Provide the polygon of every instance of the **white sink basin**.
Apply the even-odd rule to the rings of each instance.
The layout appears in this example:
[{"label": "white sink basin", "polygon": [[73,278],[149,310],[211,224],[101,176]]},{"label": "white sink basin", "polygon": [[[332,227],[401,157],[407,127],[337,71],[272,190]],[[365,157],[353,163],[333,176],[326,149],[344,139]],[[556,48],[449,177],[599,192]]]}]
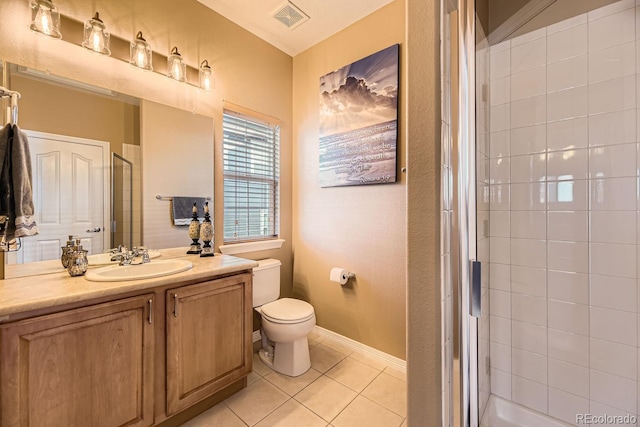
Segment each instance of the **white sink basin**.
[{"label": "white sink basin", "polygon": [[145,279],[170,275],[185,271],[192,268],[193,264],[189,261],[176,259],[159,260],[143,264],[123,266],[113,265],[87,271],[85,275],[85,279],[91,281],[125,281]]},{"label": "white sink basin", "polygon": [[[97,254],[87,256],[89,266],[103,265],[107,265],[114,264],[118,263],[120,261],[110,261],[113,254],[107,253],[103,253]],[[150,259],[153,259],[161,256],[160,251],[150,250],[148,252]]]}]

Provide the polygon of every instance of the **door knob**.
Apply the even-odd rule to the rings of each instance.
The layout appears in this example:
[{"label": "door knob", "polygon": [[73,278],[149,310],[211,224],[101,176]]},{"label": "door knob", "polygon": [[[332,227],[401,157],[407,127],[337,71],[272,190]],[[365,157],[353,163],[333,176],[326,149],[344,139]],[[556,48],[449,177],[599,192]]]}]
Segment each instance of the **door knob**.
[{"label": "door knob", "polygon": [[96,227],[92,229],[87,229],[86,232],[100,232],[101,230],[101,228],[100,227]]}]

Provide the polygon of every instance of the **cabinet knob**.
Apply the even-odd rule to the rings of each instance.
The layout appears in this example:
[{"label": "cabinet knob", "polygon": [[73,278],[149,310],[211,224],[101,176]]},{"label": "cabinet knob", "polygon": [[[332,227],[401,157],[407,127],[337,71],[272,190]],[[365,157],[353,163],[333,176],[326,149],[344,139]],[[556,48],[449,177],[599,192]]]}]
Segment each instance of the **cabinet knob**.
[{"label": "cabinet knob", "polygon": [[178,317],[178,295],[176,294],[173,295],[174,303],[174,309],[173,313],[176,318]]}]

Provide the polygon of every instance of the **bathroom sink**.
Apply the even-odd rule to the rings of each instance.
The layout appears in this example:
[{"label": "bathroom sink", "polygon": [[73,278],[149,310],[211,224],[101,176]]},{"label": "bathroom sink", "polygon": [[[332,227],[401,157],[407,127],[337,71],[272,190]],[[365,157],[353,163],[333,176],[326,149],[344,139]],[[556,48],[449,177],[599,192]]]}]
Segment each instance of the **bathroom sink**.
[{"label": "bathroom sink", "polygon": [[[102,253],[100,254],[96,254],[87,256],[89,266],[106,265],[115,264],[120,261],[110,261],[113,254],[107,253]],[[150,259],[153,259],[161,256],[160,251],[150,250],[148,252]]]},{"label": "bathroom sink", "polygon": [[143,264],[121,266],[119,265],[113,265],[92,270],[86,272],[85,279],[91,281],[125,281],[145,279],[170,275],[182,272],[192,268],[193,264],[189,261],[176,259],[159,260]]}]

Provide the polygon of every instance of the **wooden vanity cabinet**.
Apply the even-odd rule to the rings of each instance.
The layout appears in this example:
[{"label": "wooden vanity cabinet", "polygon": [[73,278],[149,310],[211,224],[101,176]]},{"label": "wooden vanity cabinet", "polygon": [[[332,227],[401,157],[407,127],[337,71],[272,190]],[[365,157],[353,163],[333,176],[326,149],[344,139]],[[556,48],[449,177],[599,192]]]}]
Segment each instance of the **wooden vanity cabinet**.
[{"label": "wooden vanity cabinet", "polygon": [[148,426],[154,424],[154,324],[153,313],[154,293],[138,296],[19,321],[0,326],[1,425],[5,427],[40,426]]},{"label": "wooden vanity cabinet", "polygon": [[219,279],[170,289],[166,291],[166,315],[167,415],[169,416],[186,408],[248,375],[251,371],[252,355],[251,335],[252,331],[252,299],[251,274],[245,273]]}]

